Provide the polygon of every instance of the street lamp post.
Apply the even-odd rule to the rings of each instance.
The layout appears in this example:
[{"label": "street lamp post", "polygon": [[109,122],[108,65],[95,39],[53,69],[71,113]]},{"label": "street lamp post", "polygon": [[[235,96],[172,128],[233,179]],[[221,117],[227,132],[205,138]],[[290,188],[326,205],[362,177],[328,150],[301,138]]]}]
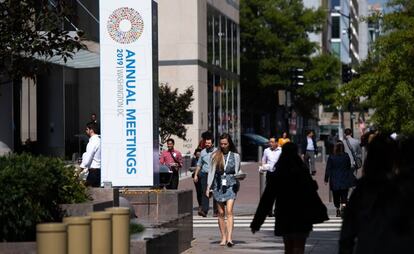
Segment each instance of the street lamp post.
[{"label": "street lamp post", "polygon": [[[352,36],[351,23],[351,19],[350,15],[347,15],[343,13],[339,10],[336,9],[332,11],[341,15],[339,16],[346,18],[348,21],[348,26],[346,31],[348,36],[348,53],[349,61],[351,64],[351,44]],[[340,68],[341,74],[340,72],[342,79],[342,84],[349,82],[351,79],[352,71],[350,66],[345,65],[346,69],[342,64],[341,70]],[[338,135],[341,140],[343,137],[343,125],[344,121],[343,116],[343,110],[341,105],[338,109]],[[353,122],[351,108],[350,110],[350,115],[351,113],[350,120],[351,128],[353,131]]]}]

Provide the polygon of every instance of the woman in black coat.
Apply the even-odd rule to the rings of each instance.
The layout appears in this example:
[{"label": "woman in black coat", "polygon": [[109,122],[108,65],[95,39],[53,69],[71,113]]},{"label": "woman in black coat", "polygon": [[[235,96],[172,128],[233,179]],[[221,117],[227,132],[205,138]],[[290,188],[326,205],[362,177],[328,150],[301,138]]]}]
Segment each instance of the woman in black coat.
[{"label": "woman in black coat", "polygon": [[344,150],[344,144],[340,141],[335,144],[334,149],[333,155],[329,156],[326,167],[325,176],[325,184],[329,184],[332,191],[333,195],[334,206],[337,208],[336,212],[336,216],[340,217],[347,203],[349,188],[355,185],[356,179],[352,171],[350,159],[348,155]]},{"label": "woman in black coat", "polygon": [[[299,156],[297,146],[293,143],[286,143],[282,148],[282,153],[276,165],[276,171],[274,175],[269,181],[262,196],[253,220],[250,226],[253,233],[259,230],[276,199],[275,212],[275,228],[274,232],[276,236],[282,236],[284,241],[285,249],[285,253],[304,253],[305,244],[308,236],[313,227],[311,220],[309,218],[310,206],[312,206],[312,194],[317,195],[316,191],[317,185],[310,175],[309,170]],[[324,216],[327,218],[325,206]]]}]

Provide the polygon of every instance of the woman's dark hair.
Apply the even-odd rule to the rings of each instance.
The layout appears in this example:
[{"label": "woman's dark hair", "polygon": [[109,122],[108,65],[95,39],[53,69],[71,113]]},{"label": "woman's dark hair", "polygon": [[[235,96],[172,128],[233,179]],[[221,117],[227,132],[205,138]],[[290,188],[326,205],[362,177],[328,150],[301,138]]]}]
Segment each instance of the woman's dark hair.
[{"label": "woman's dark hair", "polygon": [[303,170],[306,172],[305,168],[306,168],[305,164],[304,163],[300,157],[298,153],[298,148],[296,144],[291,142],[287,142],[289,143],[285,143],[282,147],[282,152],[278,161],[276,165],[276,172],[280,172],[280,173],[288,171],[298,171]]},{"label": "woman's dark hair", "polygon": [[344,154],[345,149],[344,148],[344,144],[340,141],[339,141],[335,144],[334,149],[334,155],[339,155]]},{"label": "woman's dark hair", "polygon": [[395,168],[397,160],[397,147],[396,142],[387,135],[381,134],[377,134],[367,146],[367,156],[363,166],[364,177],[371,178],[385,178],[391,176]]}]

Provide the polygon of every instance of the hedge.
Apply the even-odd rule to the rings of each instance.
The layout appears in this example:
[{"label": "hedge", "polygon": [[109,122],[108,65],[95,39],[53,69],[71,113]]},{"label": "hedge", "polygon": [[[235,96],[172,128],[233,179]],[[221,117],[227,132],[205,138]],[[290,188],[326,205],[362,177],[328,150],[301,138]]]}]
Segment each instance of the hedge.
[{"label": "hedge", "polygon": [[36,228],[36,223],[47,222],[54,222],[61,221],[63,216],[63,211],[59,208],[59,204],[84,202],[88,199],[86,188],[78,179],[74,174],[74,168],[66,166],[62,159],[40,156],[34,156],[27,154],[18,155],[14,154],[6,157],[0,157],[0,184],[1,188],[0,197],[0,241],[31,241],[35,240]]}]

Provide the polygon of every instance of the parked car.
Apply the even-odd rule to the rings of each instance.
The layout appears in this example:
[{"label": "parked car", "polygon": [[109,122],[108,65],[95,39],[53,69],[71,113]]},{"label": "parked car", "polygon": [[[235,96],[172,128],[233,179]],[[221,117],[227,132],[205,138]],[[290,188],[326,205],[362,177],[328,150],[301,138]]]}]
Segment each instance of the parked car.
[{"label": "parked car", "polygon": [[246,133],[241,135],[241,148],[242,160],[245,161],[252,160],[257,161],[258,157],[258,147],[261,146],[263,147],[263,150],[269,146],[268,144],[269,140],[267,138],[257,134],[250,133]]},{"label": "parked car", "polygon": [[9,154],[11,153],[11,149],[6,145],[8,144],[6,144],[1,141],[0,142],[0,156],[4,156]]}]

